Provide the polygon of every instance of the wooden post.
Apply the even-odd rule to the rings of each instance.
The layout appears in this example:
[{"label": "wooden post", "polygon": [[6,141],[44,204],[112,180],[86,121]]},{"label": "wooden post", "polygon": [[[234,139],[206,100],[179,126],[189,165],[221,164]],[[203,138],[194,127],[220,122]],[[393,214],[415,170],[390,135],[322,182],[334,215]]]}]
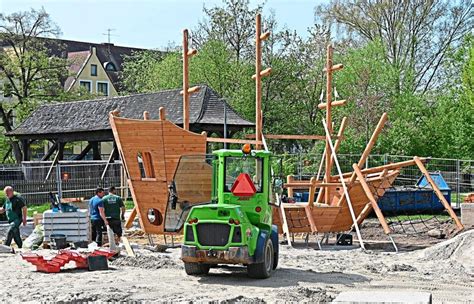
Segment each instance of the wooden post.
[{"label": "wooden post", "polygon": [[93,154],[93,160],[101,160],[101,157],[99,147],[99,142],[97,141],[94,141],[90,142],[92,146]]},{"label": "wooden post", "polygon": [[188,76],[189,78],[188,54],[187,56],[188,50],[188,30],[184,28],[183,33],[183,127],[185,130],[189,130],[189,94],[187,94],[187,92],[189,85],[189,81]]},{"label": "wooden post", "polygon": [[[334,148],[335,148],[335,152],[337,153],[342,141],[342,137],[344,132],[347,125],[347,117],[344,117],[342,120],[337,136],[338,136],[337,140],[336,140]],[[317,179],[318,181],[321,173],[325,155],[326,153],[326,147],[323,153],[320,165],[318,171],[317,175]],[[325,192],[325,188],[323,188],[319,191],[316,202],[320,204],[322,200],[324,196],[323,196]],[[334,155],[331,155],[330,161],[329,168],[332,168],[334,159]]]},{"label": "wooden post", "polygon": [[314,206],[314,202],[316,186],[315,187],[316,182],[316,178],[314,177],[313,176],[310,180],[310,183],[311,185],[309,189],[308,204],[308,206],[312,207]]},{"label": "wooden post", "polygon": [[426,168],[420,159],[416,156],[415,155],[414,160],[416,164],[424,175],[434,191],[448,212],[455,222],[459,230],[465,229],[464,228],[464,227],[453,210],[449,203],[447,202],[439,188],[433,180],[430,175]]},{"label": "wooden post", "polygon": [[[256,140],[261,141],[262,134],[261,125],[261,98],[262,94],[261,90],[262,88],[260,72],[261,70],[261,42],[260,38],[261,32],[261,15],[257,13],[256,18],[256,52],[255,71],[256,93],[256,110],[255,108],[256,113],[255,126]],[[260,149],[260,145],[256,145],[256,149],[258,150]]]},{"label": "wooden post", "polygon": [[25,161],[29,161],[30,159],[30,141],[27,139],[22,139],[21,141],[23,149],[23,155],[22,160]]},{"label": "wooden post", "polygon": [[[332,128],[331,105],[332,107],[332,74],[333,58],[332,60],[333,53],[333,49],[330,43],[327,48],[326,69],[326,124],[329,132],[329,136],[332,136],[333,129]],[[326,167],[325,174],[325,181],[330,182],[331,173],[331,169],[330,165],[331,161],[331,153],[328,140],[326,143],[326,159],[325,163]],[[329,204],[330,196],[331,189],[325,189],[325,203]]]},{"label": "wooden post", "polygon": [[365,163],[371,151],[377,140],[379,135],[383,129],[388,119],[388,117],[387,113],[383,113],[371,137],[358,163],[358,167],[360,168],[365,165]]},{"label": "wooden post", "polygon": [[383,228],[386,234],[390,234],[391,231],[379,207],[375,198],[372,193],[370,188],[367,183],[366,184],[365,178],[357,164],[353,164],[354,173],[355,173],[365,193],[371,204],[371,205],[375,212],[379,221]]},{"label": "wooden post", "polygon": [[[261,103],[262,93],[262,77],[268,76],[271,72],[271,68],[268,68],[262,71],[262,47],[261,43],[269,37],[271,33],[267,32],[262,34],[261,29],[261,14],[256,14],[256,52],[255,69],[255,73],[252,77],[255,81],[256,85],[256,89],[255,128],[256,138],[257,142],[262,142],[262,130],[263,126],[262,111]],[[256,148],[258,151],[261,147],[261,144],[256,144]]]},{"label": "wooden post", "polygon": [[190,99],[190,94],[198,92],[200,88],[198,86],[189,88],[189,58],[197,54],[197,49],[188,49],[189,35],[188,30],[184,28],[183,33],[183,89],[181,92],[183,96],[183,129],[189,130],[189,121],[190,113],[189,115]]},{"label": "wooden post", "polygon": [[[288,193],[288,197],[293,197],[294,193],[293,194],[293,189],[292,187],[288,187],[287,189]],[[288,175],[287,178],[287,183],[290,184],[294,181],[294,177],[292,175]]]},{"label": "wooden post", "polygon": [[159,110],[159,119],[162,120],[166,120],[166,116],[165,109],[164,107],[160,107]]}]

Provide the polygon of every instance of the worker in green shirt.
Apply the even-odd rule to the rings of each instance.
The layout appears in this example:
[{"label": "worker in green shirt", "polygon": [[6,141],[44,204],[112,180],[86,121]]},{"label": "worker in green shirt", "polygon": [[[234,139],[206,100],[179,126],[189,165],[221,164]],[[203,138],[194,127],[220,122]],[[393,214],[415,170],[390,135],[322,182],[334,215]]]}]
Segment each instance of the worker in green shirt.
[{"label": "worker in green shirt", "polygon": [[105,211],[105,215],[108,222],[108,226],[111,228],[118,239],[116,241],[118,244],[119,239],[122,235],[122,230],[121,221],[124,220],[125,212],[125,207],[123,201],[121,197],[115,194],[116,189],[113,186],[109,188],[109,194],[103,197],[102,199]]},{"label": "worker in green shirt", "polygon": [[27,220],[27,208],[25,202],[23,198],[16,194],[11,186],[6,186],[4,190],[6,197],[4,205],[0,210],[0,214],[6,213],[7,218],[10,226],[7,233],[7,237],[4,244],[7,246],[10,246],[13,238],[18,248],[22,248],[22,241],[20,233],[20,226],[22,222],[24,226],[26,226]]}]

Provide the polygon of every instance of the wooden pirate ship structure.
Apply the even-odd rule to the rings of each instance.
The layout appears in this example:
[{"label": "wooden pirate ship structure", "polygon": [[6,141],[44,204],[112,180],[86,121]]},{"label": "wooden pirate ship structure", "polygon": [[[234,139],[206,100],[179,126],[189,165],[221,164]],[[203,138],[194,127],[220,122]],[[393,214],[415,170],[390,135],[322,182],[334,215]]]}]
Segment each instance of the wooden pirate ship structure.
[{"label": "wooden pirate ship structure", "polygon": [[[138,215],[142,229],[149,234],[166,234],[165,224],[166,214],[169,210],[170,190],[177,168],[179,159],[183,155],[206,154],[206,142],[241,143],[252,143],[259,149],[263,146],[267,150],[266,139],[319,140],[325,141],[325,148],[318,172],[309,180],[297,180],[292,176],[288,176],[285,185],[289,196],[293,196],[294,191],[300,190],[309,191],[308,201],[300,203],[283,203],[277,194],[276,198],[278,207],[274,209],[274,222],[286,236],[290,245],[290,235],[297,233],[320,233],[356,231],[360,244],[364,246],[358,227],[370,213],[374,210],[385,233],[390,236],[391,231],[377,203],[377,199],[392,185],[402,168],[409,166],[418,166],[455,222],[459,229],[464,228],[424,166],[427,159],[415,157],[411,160],[367,169],[364,165],[388,118],[387,113],[383,114],[358,162],[352,165],[353,172],[343,173],[338,162],[337,152],[343,139],[347,118],[343,118],[335,135],[333,130],[332,111],[333,107],[346,105],[346,100],[332,100],[332,83],[333,73],[344,68],[342,64],[333,64],[333,49],[330,44],[327,49],[326,72],[326,101],[317,107],[325,112],[325,119],[321,120],[325,131],[325,135],[285,135],[263,134],[263,116],[261,104],[262,88],[262,78],[271,75],[271,68],[262,69],[262,43],[270,36],[269,32],[262,33],[261,17],[259,13],[256,17],[256,59],[254,79],[256,87],[256,109],[255,134],[248,139],[206,138],[206,134],[197,134],[189,131],[189,95],[198,91],[199,87],[189,88],[188,73],[188,59],[197,54],[196,50],[188,48],[188,30],[183,30],[183,124],[183,129],[166,120],[164,109],[160,109],[160,120],[150,120],[146,111],[143,120],[121,118],[118,112],[110,113],[110,122],[119,151],[128,175],[128,180],[135,206],[132,214],[125,227],[130,227],[134,218]],[[192,181],[181,183],[197,196],[210,192],[209,174],[195,174]],[[186,170],[207,171],[199,165],[190,163]],[[199,190],[193,192],[193,187]],[[150,211],[153,216],[150,220]]]}]

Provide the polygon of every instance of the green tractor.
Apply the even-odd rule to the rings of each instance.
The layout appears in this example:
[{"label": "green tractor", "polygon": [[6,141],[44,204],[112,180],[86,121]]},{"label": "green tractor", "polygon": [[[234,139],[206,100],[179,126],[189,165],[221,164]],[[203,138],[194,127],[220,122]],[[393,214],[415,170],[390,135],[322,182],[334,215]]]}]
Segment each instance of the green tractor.
[{"label": "green tractor", "polygon": [[[212,265],[223,264],[242,264],[247,266],[248,275],[253,278],[269,278],[278,265],[278,228],[272,224],[272,213],[271,194],[274,190],[272,186],[271,153],[266,151],[251,151],[248,144],[241,150],[220,150],[213,152],[212,156],[183,156],[180,161],[170,193],[172,209],[176,210],[175,219],[176,227],[181,227],[184,223],[184,240],[181,257],[188,275],[202,275],[208,273]],[[186,221],[182,218],[187,214]],[[207,186],[205,180],[210,180]],[[167,217],[173,217],[172,213]],[[210,199],[206,202],[208,195]]]}]

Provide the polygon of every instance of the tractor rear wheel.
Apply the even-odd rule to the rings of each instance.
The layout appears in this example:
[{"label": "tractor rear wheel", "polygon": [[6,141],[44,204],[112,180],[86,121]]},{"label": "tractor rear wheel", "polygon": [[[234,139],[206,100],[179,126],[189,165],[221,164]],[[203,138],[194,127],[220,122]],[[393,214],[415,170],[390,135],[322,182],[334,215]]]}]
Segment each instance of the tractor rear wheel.
[{"label": "tractor rear wheel", "polygon": [[264,279],[270,277],[272,273],[274,264],[274,251],[272,242],[269,237],[265,242],[263,253],[263,257],[264,259],[262,263],[249,264],[247,267],[248,276],[252,278]]},{"label": "tractor rear wheel", "polygon": [[185,271],[187,275],[203,275],[208,274],[210,269],[210,264],[196,263],[185,262],[184,264],[185,268]]}]

